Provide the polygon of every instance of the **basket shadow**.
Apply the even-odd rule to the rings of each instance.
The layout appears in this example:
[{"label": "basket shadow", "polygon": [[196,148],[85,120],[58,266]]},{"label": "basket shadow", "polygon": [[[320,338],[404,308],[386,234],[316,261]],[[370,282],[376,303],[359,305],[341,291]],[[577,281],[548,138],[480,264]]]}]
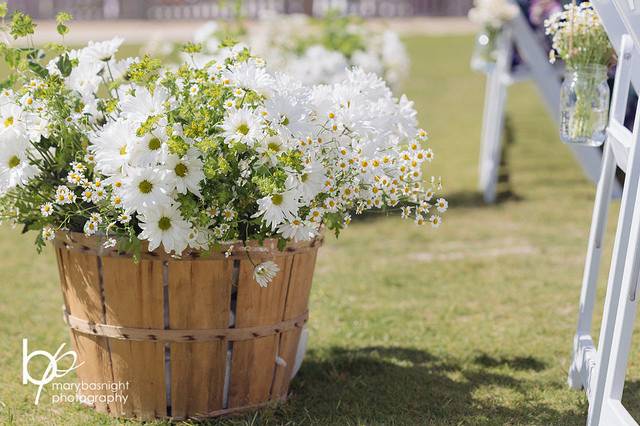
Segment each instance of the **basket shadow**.
[{"label": "basket shadow", "polygon": [[[480,424],[507,424],[529,412],[533,423],[552,424],[583,424],[585,412],[574,412],[559,411],[545,404],[532,401],[528,394],[535,385],[535,379],[517,379],[512,376],[489,370],[505,365],[514,370],[538,372],[546,368],[546,364],[534,357],[498,359],[483,354],[469,361],[444,359],[424,351],[409,348],[372,346],[356,349],[334,347],[326,351],[309,353],[298,376],[292,383],[290,402],[276,410],[275,416],[284,419],[303,417],[313,424],[333,424],[348,418],[364,424],[465,424],[470,421],[477,425],[478,419],[487,419]],[[492,392],[496,390],[520,394],[528,402],[522,404],[502,405],[499,398],[477,398],[476,391]]]}]

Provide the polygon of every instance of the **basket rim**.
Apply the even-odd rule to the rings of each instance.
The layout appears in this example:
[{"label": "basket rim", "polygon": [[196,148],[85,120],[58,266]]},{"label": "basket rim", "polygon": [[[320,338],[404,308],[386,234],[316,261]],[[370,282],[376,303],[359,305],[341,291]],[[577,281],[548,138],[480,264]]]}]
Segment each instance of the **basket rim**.
[{"label": "basket rim", "polygon": [[[311,240],[298,242],[288,241],[283,251],[278,248],[278,239],[266,239],[261,243],[257,240],[249,240],[244,243],[240,240],[223,243],[217,249],[207,252],[194,249],[187,249],[179,255],[167,253],[160,247],[152,251],[148,251],[148,241],[141,241],[142,245],[140,260],[182,261],[207,260],[232,260],[247,259],[247,255],[256,260],[292,255],[290,254],[316,249],[323,244],[324,236],[322,232]],[[104,235],[97,235],[88,236],[80,232],[66,231],[57,231],[53,243],[56,248],[104,257],[134,258],[132,253],[120,250],[116,247],[105,248],[104,243],[110,238]]]}]

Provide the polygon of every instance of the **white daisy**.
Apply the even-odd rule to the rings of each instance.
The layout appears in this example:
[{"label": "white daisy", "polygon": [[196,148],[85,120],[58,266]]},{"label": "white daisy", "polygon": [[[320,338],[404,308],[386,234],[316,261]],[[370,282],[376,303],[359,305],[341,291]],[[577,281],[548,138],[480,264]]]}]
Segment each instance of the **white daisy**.
[{"label": "white daisy", "polygon": [[326,179],[325,168],[319,161],[313,161],[306,165],[300,176],[289,176],[295,179],[288,179],[289,189],[296,189],[304,201],[309,201],[316,197],[322,190]]},{"label": "white daisy", "polygon": [[40,207],[41,214],[45,217],[46,217],[50,216],[53,213],[54,209],[53,208],[53,204],[50,202],[48,202],[44,204]]},{"label": "white daisy", "polygon": [[165,142],[155,135],[153,134],[148,134],[141,138],[134,138],[130,144],[131,148],[130,164],[134,166],[139,167],[155,166],[160,163],[164,162],[168,154],[168,148]]},{"label": "white daisy", "polygon": [[286,220],[293,220],[296,218],[298,209],[298,202],[295,191],[288,190],[282,193],[264,197],[258,200],[258,212],[252,217],[258,217],[263,216],[263,220],[268,227],[269,225],[273,231],[278,225]]},{"label": "white daisy", "polygon": [[0,140],[0,193],[4,192],[14,187],[27,184],[29,180],[39,173],[39,168],[29,163],[28,156],[28,142],[22,138],[15,139],[11,141],[6,141],[4,137],[8,134],[4,132]]},{"label": "white daisy", "polygon": [[202,161],[198,157],[196,151],[192,149],[182,158],[173,154],[169,155],[165,166],[168,171],[178,193],[184,194],[188,191],[201,198],[200,185],[205,178]]},{"label": "white daisy", "polygon": [[149,241],[149,251],[153,251],[162,244],[165,252],[180,254],[185,250],[188,244],[191,227],[189,223],[182,218],[177,204],[172,205],[160,205],[144,210],[142,214],[138,215],[139,225],[142,231],[138,236],[138,238]]},{"label": "white daisy", "polygon": [[54,239],[55,237],[55,232],[51,227],[47,226],[42,229],[42,238],[46,241],[50,241]]},{"label": "white daisy", "polygon": [[123,116],[138,124],[145,122],[151,116],[162,114],[166,109],[167,103],[171,104],[170,93],[165,87],[158,85],[152,94],[147,88],[135,86],[135,94],[128,96],[121,104],[122,112]]},{"label": "white daisy", "polygon": [[96,233],[98,229],[98,223],[97,223],[91,219],[86,221],[84,226],[83,229],[85,235],[90,236]]},{"label": "white daisy", "polygon": [[110,40],[99,42],[89,41],[87,46],[79,51],[78,55],[80,60],[94,61],[97,62],[101,61],[105,62],[111,60],[125,39],[120,37],[116,37]]},{"label": "white daisy", "polygon": [[242,142],[251,146],[257,141],[264,137],[261,127],[261,120],[250,108],[244,107],[242,109],[230,110],[221,127],[223,131],[222,135],[225,139],[225,143],[229,144],[235,142]]},{"label": "white daisy", "polygon": [[136,168],[131,170],[129,175],[124,179],[121,194],[125,208],[140,212],[142,209],[154,206],[165,206],[171,203],[168,193],[167,183],[163,172],[157,169],[145,168]]},{"label": "white daisy", "polygon": [[266,288],[280,270],[278,266],[275,262],[271,261],[267,261],[261,263],[254,268],[254,278],[261,288]]},{"label": "white daisy", "polygon": [[436,201],[436,206],[438,211],[442,213],[445,212],[448,208],[448,202],[443,198],[438,198]]},{"label": "white daisy", "polygon": [[117,121],[107,125],[99,132],[90,136],[91,145],[89,147],[90,152],[95,154],[96,166],[96,170],[107,176],[111,176],[126,171],[131,155],[131,145],[136,144],[139,139],[135,134],[133,127],[127,121]]},{"label": "white daisy", "polygon": [[293,219],[295,220],[281,224],[278,228],[278,232],[285,238],[294,240],[295,242],[302,241],[307,241],[313,238],[316,234],[316,230],[312,223],[308,222],[305,222],[298,218]]}]

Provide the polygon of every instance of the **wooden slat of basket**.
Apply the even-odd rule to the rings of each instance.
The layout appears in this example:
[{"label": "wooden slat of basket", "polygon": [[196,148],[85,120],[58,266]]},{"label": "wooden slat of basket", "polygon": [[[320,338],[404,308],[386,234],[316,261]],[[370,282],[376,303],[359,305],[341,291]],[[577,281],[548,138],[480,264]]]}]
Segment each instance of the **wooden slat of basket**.
[{"label": "wooden slat of basket", "polygon": [[[317,250],[299,253],[294,256],[288,288],[287,300],[284,314],[282,319],[286,320],[297,317],[308,309],[308,304],[316,259]],[[279,356],[287,363],[277,365],[272,389],[272,398],[280,397],[285,398],[288,392],[290,381],[293,371],[299,341],[302,329],[296,327],[296,329],[285,331],[280,335],[279,347]]]},{"label": "wooden slat of basket", "polygon": [[[231,288],[234,262],[226,261],[197,262],[178,261],[169,263],[169,312],[170,329],[191,329],[224,328],[229,326]],[[204,343],[171,343],[171,392],[172,416],[178,418],[200,416],[223,408],[224,388],[227,348],[227,341],[216,341]]]},{"label": "wooden slat of basket", "polygon": [[[164,324],[163,303],[163,267],[161,262],[145,261],[136,264],[130,259],[103,257],[103,282],[106,307],[106,324],[136,327],[163,328]],[[129,390],[122,391],[130,397],[116,414],[144,419],[166,416],[166,396],[164,376],[164,343],[110,340],[110,345],[113,370],[113,378],[115,382],[129,382]]]},{"label": "wooden slat of basket", "polygon": [[[58,249],[56,253],[60,275],[61,285],[67,311],[78,317],[89,321],[104,322],[100,290],[98,259],[94,256],[89,256],[78,253],[73,253],[63,249]],[[91,383],[101,383],[112,380],[110,359],[107,339],[99,336],[90,336],[70,329],[72,346],[78,355],[79,359],[100,360],[96,363],[84,362],[76,371],[80,382]],[[99,396],[107,393],[101,390],[80,390],[82,395],[92,397],[97,402],[93,405],[97,411],[108,412],[109,408],[105,402],[100,402]]]},{"label": "wooden slat of basket", "polygon": [[[274,375],[278,340],[278,336],[274,335],[249,341],[235,342],[233,346],[229,401],[229,408],[259,404],[269,399]],[[274,259],[281,270],[267,288],[261,288],[253,278],[254,266],[248,259],[240,262],[236,316],[236,327],[247,327],[273,323],[281,320],[286,300],[287,288],[293,256],[287,256]]]}]

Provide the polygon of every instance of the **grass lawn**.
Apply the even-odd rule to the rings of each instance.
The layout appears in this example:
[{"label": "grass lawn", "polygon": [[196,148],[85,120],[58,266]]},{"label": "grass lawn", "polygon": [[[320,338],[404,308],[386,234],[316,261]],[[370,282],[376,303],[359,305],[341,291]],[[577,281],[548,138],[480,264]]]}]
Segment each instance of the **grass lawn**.
[{"label": "grass lawn", "polygon": [[[468,70],[472,37],[417,37],[408,40],[413,62],[412,77],[405,90],[418,106],[422,125],[430,131],[436,156],[434,172],[443,176],[451,209],[437,233],[391,217],[369,217],[355,222],[339,241],[329,238],[319,257],[312,296],[309,353],[292,387],[292,397],[286,405],[255,414],[219,422],[223,424],[293,424],[580,425],[586,421],[587,403],[584,395],[566,386],[594,189],[584,178],[569,151],[559,141],[557,132],[531,84],[520,84],[511,89],[508,108],[515,142],[508,153],[512,195],[493,206],[483,206],[475,187],[484,79]],[[55,261],[51,251],[37,257],[31,238],[4,226],[0,235],[0,424],[58,424],[62,425],[117,424],[114,420],[78,406],[48,404],[46,392],[40,406],[33,406],[35,387],[21,385],[21,339],[28,336],[32,348],[54,350],[69,338],[60,316],[61,299]],[[640,362],[632,355],[625,404],[640,406]]]}]

